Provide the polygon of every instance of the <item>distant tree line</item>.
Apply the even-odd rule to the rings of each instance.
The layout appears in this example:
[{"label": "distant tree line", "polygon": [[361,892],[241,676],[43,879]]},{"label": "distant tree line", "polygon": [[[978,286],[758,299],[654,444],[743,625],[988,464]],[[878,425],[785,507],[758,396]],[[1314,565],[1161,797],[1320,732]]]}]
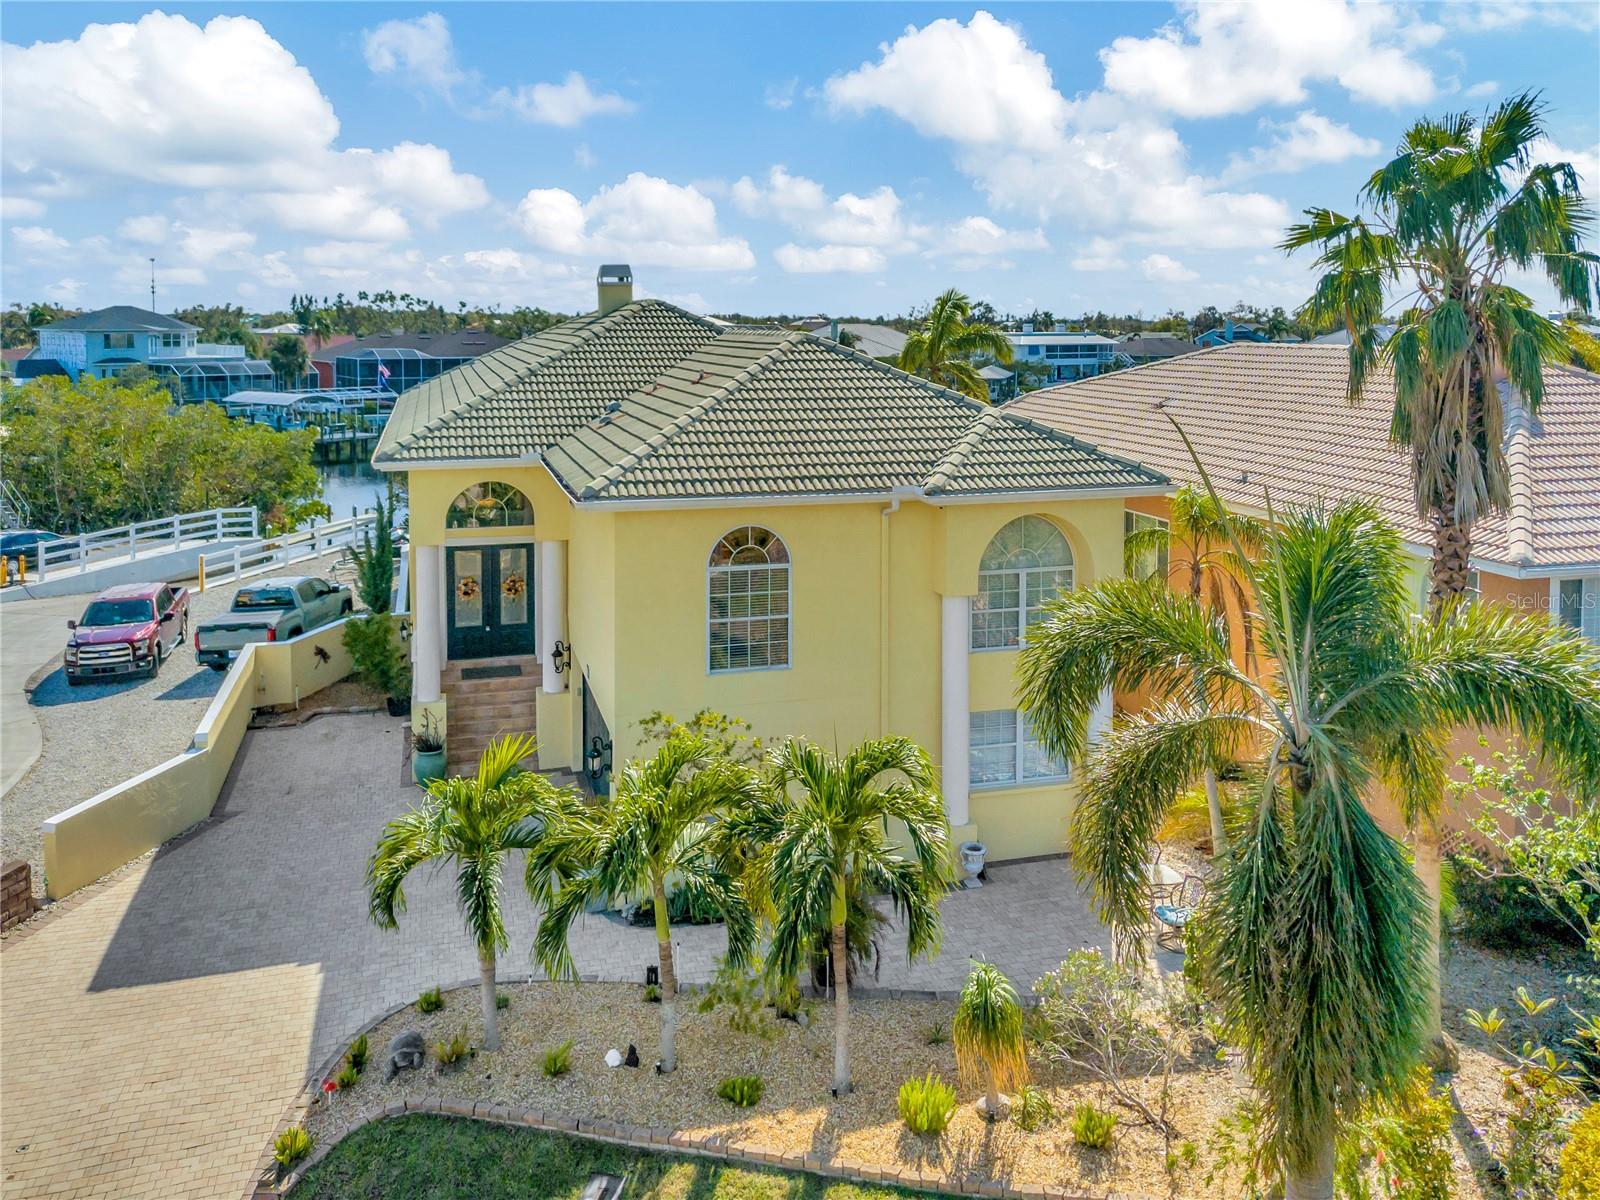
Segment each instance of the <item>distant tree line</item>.
[{"label": "distant tree line", "polygon": [[170,393],[152,379],[127,387],[122,380],[70,380],[52,375],[0,393],[0,453],[4,459],[7,482],[20,493],[37,525],[67,534],[216,507],[253,506],[262,512],[270,532],[291,529],[309,518],[329,516],[312,456],[313,430],[277,431],[229,417],[214,404],[172,405]]}]

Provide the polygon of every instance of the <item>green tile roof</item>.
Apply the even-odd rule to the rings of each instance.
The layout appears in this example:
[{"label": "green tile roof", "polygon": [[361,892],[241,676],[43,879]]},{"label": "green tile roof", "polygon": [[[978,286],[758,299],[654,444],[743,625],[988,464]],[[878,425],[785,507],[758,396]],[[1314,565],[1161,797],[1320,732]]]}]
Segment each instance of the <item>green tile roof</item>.
[{"label": "green tile roof", "polygon": [[486,356],[402,395],[375,456],[379,463],[466,461],[539,455],[563,486],[582,503],[869,495],[913,487],[933,499],[1089,489],[1150,488],[1165,485],[1165,477],[1094,449],[1055,429],[994,409],[808,333],[763,328],[715,326],[657,301],[629,305],[604,318],[580,318]]}]

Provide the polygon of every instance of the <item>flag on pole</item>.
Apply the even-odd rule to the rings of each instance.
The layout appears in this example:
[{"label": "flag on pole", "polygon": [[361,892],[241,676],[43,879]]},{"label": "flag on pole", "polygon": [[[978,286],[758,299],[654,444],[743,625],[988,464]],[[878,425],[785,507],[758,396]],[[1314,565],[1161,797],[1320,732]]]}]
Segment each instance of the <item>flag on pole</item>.
[{"label": "flag on pole", "polygon": [[380,386],[387,387],[390,374],[390,372],[386,366],[381,363],[378,366],[378,375]]}]

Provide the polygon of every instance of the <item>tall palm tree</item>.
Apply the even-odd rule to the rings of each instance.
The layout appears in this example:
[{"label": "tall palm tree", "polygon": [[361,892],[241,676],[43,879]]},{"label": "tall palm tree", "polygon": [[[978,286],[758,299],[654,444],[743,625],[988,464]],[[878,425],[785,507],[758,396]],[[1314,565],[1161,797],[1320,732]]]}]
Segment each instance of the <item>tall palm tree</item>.
[{"label": "tall palm tree", "polygon": [[909,334],[896,363],[903,370],[987,403],[989,392],[974,359],[988,357],[1003,365],[1010,365],[1013,356],[1011,343],[1002,330],[993,324],[971,320],[972,304],[969,298],[957,289],[948,289],[932,303],[921,327]]},{"label": "tall palm tree", "polygon": [[279,335],[269,344],[267,356],[282,389],[292,389],[298,385],[309,367],[309,357],[302,340],[292,335]]},{"label": "tall palm tree", "polygon": [[[1349,396],[1358,401],[1381,366],[1390,368],[1395,395],[1390,438],[1410,451],[1415,504],[1434,527],[1428,608],[1435,620],[1467,596],[1474,522],[1509,506],[1509,472],[1503,450],[1504,406],[1495,380],[1503,372],[1531,413],[1541,404],[1543,364],[1568,361],[1572,350],[1560,327],[1537,311],[1528,297],[1505,281],[1513,270],[1540,270],[1570,308],[1587,313],[1594,295],[1596,256],[1582,249],[1582,236],[1594,221],[1571,163],[1534,163],[1535,146],[1544,135],[1544,107],[1535,95],[1523,92],[1477,119],[1465,112],[1419,121],[1404,134],[1391,161],[1373,174],[1361,192],[1374,215],[1345,217],[1327,209],[1306,209],[1307,223],[1290,227],[1281,248],[1315,247],[1324,272],[1301,314],[1313,322],[1341,323],[1351,332]],[[1442,797],[1420,812],[1415,834],[1417,867],[1434,911],[1429,923],[1437,944],[1441,865],[1435,817]],[[1432,1034],[1442,1066],[1455,1057],[1443,1032],[1437,966],[1431,988]],[[1397,325],[1387,343],[1377,338],[1374,327],[1388,320]],[[1389,315],[1386,294],[1398,294],[1398,313]]]},{"label": "tall palm tree", "polygon": [[629,760],[617,777],[611,802],[602,808],[569,808],[528,864],[529,892],[546,907],[535,941],[535,957],[552,977],[577,978],[568,943],[571,924],[596,900],[650,900],[653,909],[661,982],[661,1072],[676,1069],[677,985],[666,882],[720,913],[727,928],[727,959],[737,966],[747,960],[755,940],[755,924],[740,881],[723,867],[717,823],[735,806],[754,802],[761,788],[753,770],[730,760],[715,740],[680,729],[648,760]]},{"label": "tall palm tree", "polygon": [[316,348],[320,351],[326,344],[328,339],[332,337],[335,329],[334,315],[327,307],[318,307],[311,311],[304,324],[306,333],[316,339]]},{"label": "tall palm tree", "polygon": [[1394,789],[1411,811],[1432,803],[1444,784],[1446,734],[1463,722],[1516,727],[1542,748],[1554,772],[1585,795],[1600,787],[1600,651],[1569,629],[1491,606],[1459,608],[1446,623],[1413,622],[1402,539],[1368,501],[1282,515],[1247,576],[1265,647],[1278,666],[1268,679],[1256,679],[1233,661],[1220,619],[1187,596],[1115,579],[1052,601],[1021,654],[1021,702],[1052,752],[1077,759],[1086,751],[1088,715],[1105,685],[1154,685],[1174,698],[1115,727],[1089,751],[1070,834],[1075,863],[1123,953],[1141,952],[1148,905],[1147,859],[1154,831],[1179,792],[1220,754],[1252,763],[1256,776],[1239,839],[1221,864],[1213,897],[1203,910],[1195,949],[1265,1106],[1268,1143],[1285,1176],[1290,1200],[1331,1197],[1335,1131],[1367,1094],[1394,1097],[1417,1060],[1426,1032],[1429,977],[1426,897],[1401,848],[1370,816],[1362,800],[1380,783]]},{"label": "tall palm tree", "polygon": [[[886,893],[906,926],[909,959],[936,953],[942,932],[938,905],[951,878],[949,831],[931,760],[923,749],[901,736],[867,740],[842,756],[825,751],[804,738],[791,738],[768,753],[768,788],[760,799],[734,813],[728,823],[729,842],[753,849],[747,880],[770,917],[772,929],[766,968],[777,982],[794,980],[819,949],[817,930],[827,929],[834,968],[835,1030],[834,1093],[843,1096],[851,1087],[848,1046],[849,990],[846,923],[852,894]],[[904,824],[905,853],[891,844],[887,831],[890,819]]]},{"label": "tall palm tree", "polygon": [[458,903],[478,953],[485,1049],[499,1049],[495,980],[497,955],[509,947],[500,888],[505,856],[515,851],[535,848],[558,813],[576,800],[572,793],[557,788],[540,774],[521,771],[518,764],[535,752],[535,741],[527,735],[498,738],[481,755],[476,775],[431,781],[424,802],[388,824],[367,867],[370,917],[383,929],[394,929],[407,904],[402,884],[412,871],[426,862],[455,866]]},{"label": "tall palm tree", "polygon": [[984,1115],[992,1121],[1000,1118],[1001,1093],[1027,1081],[1028,1069],[1024,1043],[1024,1015],[1012,982],[994,965],[986,962],[975,962],[963,988],[952,1023],[951,1033],[961,1074],[969,1080],[981,1080],[985,1088]]},{"label": "tall palm tree", "polygon": [[[1311,322],[1338,322],[1351,333],[1349,398],[1359,400],[1380,368],[1390,368],[1396,393],[1390,436],[1411,451],[1417,511],[1434,522],[1434,552],[1430,570],[1430,606],[1435,610],[1466,593],[1473,523],[1485,514],[1504,510],[1509,502],[1508,470],[1503,451],[1503,404],[1494,381],[1502,371],[1532,412],[1543,397],[1541,366],[1571,357],[1562,330],[1505,280],[1513,271],[1535,270],[1545,275],[1566,307],[1590,312],[1600,258],[1581,247],[1593,218],[1571,163],[1534,163],[1535,146],[1545,135],[1545,107],[1533,93],[1507,99],[1480,120],[1465,112],[1417,122],[1402,136],[1393,159],[1374,173],[1360,193],[1372,214],[1345,216],[1327,208],[1306,209],[1307,222],[1290,227],[1280,247],[1289,252],[1313,246],[1323,273],[1300,315]],[[1387,320],[1397,327],[1385,343],[1373,331]]]},{"label": "tall palm tree", "polygon": [[[1182,583],[1193,601],[1224,620],[1223,628],[1231,631],[1233,618],[1238,620],[1241,637],[1241,653],[1245,667],[1254,665],[1254,633],[1249,601],[1243,581],[1247,568],[1234,548],[1234,538],[1246,554],[1257,553],[1265,533],[1262,521],[1239,514],[1226,514],[1203,488],[1185,484],[1171,497],[1167,526],[1148,525],[1131,530],[1124,542],[1125,569],[1130,576],[1146,575],[1151,564],[1167,558],[1169,580]],[[1214,854],[1221,854],[1227,846],[1215,766],[1207,764],[1204,777]]]}]

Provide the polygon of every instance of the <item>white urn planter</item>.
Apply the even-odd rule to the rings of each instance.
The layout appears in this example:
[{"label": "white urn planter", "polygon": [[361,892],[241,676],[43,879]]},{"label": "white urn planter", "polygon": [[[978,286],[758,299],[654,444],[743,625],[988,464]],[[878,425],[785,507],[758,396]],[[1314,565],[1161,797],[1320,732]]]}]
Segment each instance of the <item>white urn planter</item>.
[{"label": "white urn planter", "polygon": [[962,888],[974,888],[981,887],[982,883],[979,877],[985,866],[987,854],[987,848],[982,842],[971,841],[960,844],[959,851],[961,866],[967,877],[962,882]]}]

